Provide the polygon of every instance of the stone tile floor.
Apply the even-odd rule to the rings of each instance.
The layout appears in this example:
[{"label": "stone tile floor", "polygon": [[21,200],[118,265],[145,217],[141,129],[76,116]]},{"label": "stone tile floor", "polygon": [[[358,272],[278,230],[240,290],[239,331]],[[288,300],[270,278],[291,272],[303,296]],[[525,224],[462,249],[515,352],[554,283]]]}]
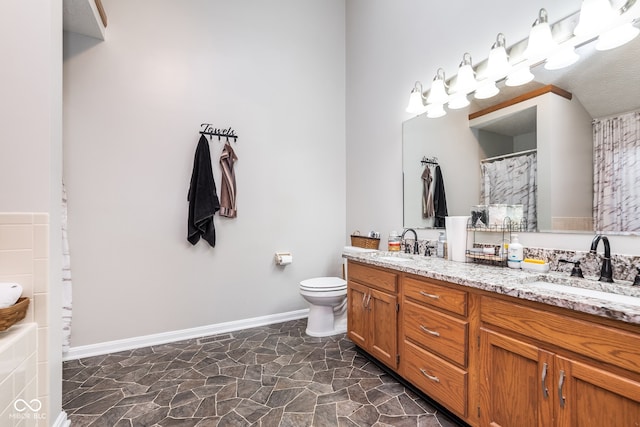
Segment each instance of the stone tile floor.
[{"label": "stone tile floor", "polygon": [[187,426],[293,426],[398,426],[451,427],[459,426],[355,351],[354,345],[343,335],[326,338],[313,338],[305,335],[306,319],[223,334],[65,362],[63,366],[63,407],[70,419],[73,427],[94,426],[114,427]]}]

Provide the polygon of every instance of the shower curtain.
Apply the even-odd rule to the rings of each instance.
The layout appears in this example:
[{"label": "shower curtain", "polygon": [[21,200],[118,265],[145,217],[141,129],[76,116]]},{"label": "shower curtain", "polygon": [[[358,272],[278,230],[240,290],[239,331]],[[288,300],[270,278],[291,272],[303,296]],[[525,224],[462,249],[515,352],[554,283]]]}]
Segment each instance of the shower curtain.
[{"label": "shower curtain", "polygon": [[62,187],[62,207],[61,212],[62,242],[62,305],[63,353],[68,352],[70,343],[72,310],[72,287],[70,265],[70,257],[67,233],[67,196],[65,186],[63,182]]},{"label": "shower curtain", "polygon": [[537,185],[537,166],[536,153],[531,153],[507,158],[481,163],[482,182],[481,187],[481,199],[483,204],[523,204],[523,218],[527,220],[527,231],[535,231],[537,227],[537,207],[536,203]]},{"label": "shower curtain", "polygon": [[594,224],[596,231],[640,232],[640,112],[632,112],[615,117],[594,120],[593,127],[594,149]]}]

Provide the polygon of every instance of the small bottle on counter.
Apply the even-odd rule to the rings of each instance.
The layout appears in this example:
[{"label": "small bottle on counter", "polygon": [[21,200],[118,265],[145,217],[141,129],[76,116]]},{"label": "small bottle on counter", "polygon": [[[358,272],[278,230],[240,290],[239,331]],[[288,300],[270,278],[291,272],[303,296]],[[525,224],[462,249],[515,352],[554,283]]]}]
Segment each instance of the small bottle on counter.
[{"label": "small bottle on counter", "polygon": [[436,253],[437,257],[444,258],[445,256],[445,242],[446,244],[445,232],[440,232],[436,247]]},{"label": "small bottle on counter", "polygon": [[508,245],[508,266],[511,268],[521,268],[521,264],[523,260],[523,246],[519,242],[517,234],[513,234],[512,238],[512,242]]},{"label": "small bottle on counter", "polygon": [[396,231],[392,231],[389,235],[388,242],[388,251],[400,251],[401,247],[401,238]]}]

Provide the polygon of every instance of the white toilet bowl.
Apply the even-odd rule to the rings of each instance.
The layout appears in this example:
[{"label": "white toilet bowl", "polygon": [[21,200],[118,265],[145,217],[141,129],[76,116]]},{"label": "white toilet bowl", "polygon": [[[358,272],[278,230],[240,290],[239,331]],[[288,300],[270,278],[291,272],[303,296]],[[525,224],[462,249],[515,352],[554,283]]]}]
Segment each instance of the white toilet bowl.
[{"label": "white toilet bowl", "polygon": [[309,304],[309,313],[306,334],[315,337],[324,337],[338,334],[345,333],[347,328],[346,319],[346,308],[347,282],[341,278],[335,277],[321,277],[304,280],[300,282],[300,293]]}]

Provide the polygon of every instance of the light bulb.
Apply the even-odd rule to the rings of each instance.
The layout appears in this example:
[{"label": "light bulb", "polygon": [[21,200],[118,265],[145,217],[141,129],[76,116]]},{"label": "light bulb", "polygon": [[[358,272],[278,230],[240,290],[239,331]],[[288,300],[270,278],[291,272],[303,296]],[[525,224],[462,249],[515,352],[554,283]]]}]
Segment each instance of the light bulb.
[{"label": "light bulb", "polygon": [[437,73],[432,82],[431,88],[428,95],[427,100],[427,104],[445,104],[448,100],[448,96],[445,85],[445,75],[444,71],[441,67],[437,72]]}]

